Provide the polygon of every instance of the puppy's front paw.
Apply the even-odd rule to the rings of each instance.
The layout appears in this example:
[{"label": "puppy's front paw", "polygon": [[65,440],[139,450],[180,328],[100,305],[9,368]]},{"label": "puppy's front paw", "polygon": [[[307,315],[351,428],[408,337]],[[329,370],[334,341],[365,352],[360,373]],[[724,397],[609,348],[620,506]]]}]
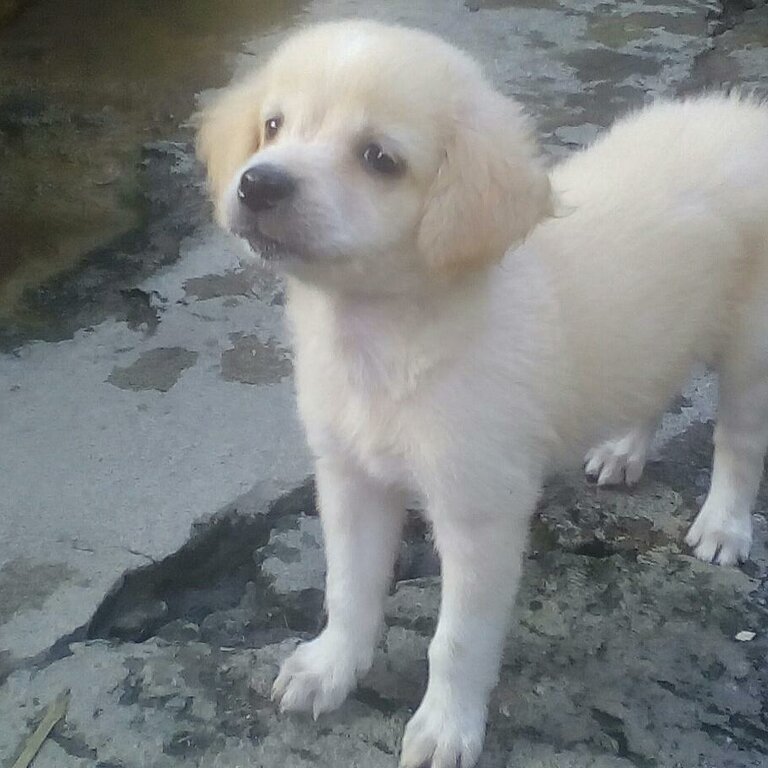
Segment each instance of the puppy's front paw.
[{"label": "puppy's front paw", "polygon": [[400,768],[472,768],[481,754],[485,734],[486,710],[484,706],[472,706],[465,702],[451,702],[445,697],[432,696],[428,691],[418,710],[408,724],[404,735]]},{"label": "puppy's front paw", "polygon": [[739,514],[727,511],[722,508],[706,502],[688,532],[685,541],[693,550],[696,557],[706,562],[714,562],[723,566],[733,565],[748,559],[752,540],[752,528],[751,517],[748,512]]},{"label": "puppy's front paw", "polygon": [[605,441],[589,451],[585,457],[585,473],[589,479],[596,481],[599,486],[610,486],[624,484],[631,486],[638,482],[643,472],[653,431],[645,428],[637,427],[618,439]]},{"label": "puppy's front paw", "polygon": [[272,699],[278,703],[281,711],[311,711],[315,720],[321,714],[338,708],[356,684],[358,677],[368,671],[371,663],[370,655],[351,652],[349,645],[338,636],[325,631],[317,639],[299,646],[283,664],[272,688]]}]

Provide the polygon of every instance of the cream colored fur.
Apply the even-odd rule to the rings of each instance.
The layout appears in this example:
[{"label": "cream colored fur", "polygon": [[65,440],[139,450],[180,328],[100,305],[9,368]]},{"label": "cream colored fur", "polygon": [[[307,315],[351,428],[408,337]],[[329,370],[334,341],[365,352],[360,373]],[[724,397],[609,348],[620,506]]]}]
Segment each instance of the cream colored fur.
[{"label": "cream colored fur", "polygon": [[[294,331],[299,407],[317,463],[317,485],[328,560],[326,630],[287,659],[273,688],[282,709],[321,712],[337,707],[371,665],[408,495],[420,494],[442,559],[443,594],[440,619],[429,653],[430,675],[424,700],[406,729],[401,760],[404,767],[471,768],[482,748],[488,697],[496,681],[507,622],[517,587],[529,523],[544,475],[603,440],[589,455],[587,469],[602,482],[638,480],[656,421],[697,360],[716,366],[722,383],[712,489],[687,539],[699,557],[729,565],[747,556],[751,537],[750,511],[760,481],[768,424],[768,109],[750,100],[716,95],[655,105],[622,120],[594,145],[546,174],[522,109],[493,90],[470,58],[428,34],[361,21],[315,27],[292,37],[258,73],[229,88],[204,115],[199,142],[221,224],[250,241],[288,281],[287,315]],[[252,211],[237,199],[240,175],[268,163],[298,181],[294,195],[262,210]],[[402,173],[387,177],[366,166],[363,149],[372,141],[402,162]],[[283,125],[271,140],[263,126],[278,113]]]}]

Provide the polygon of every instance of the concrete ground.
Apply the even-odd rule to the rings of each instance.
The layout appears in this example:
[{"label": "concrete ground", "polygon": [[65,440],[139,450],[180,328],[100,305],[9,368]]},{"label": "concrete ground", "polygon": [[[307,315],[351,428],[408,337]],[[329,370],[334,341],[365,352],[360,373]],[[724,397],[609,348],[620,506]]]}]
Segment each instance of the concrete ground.
[{"label": "concrete ground", "polygon": [[[373,671],[341,711],[318,721],[277,715],[267,695],[280,658],[322,624],[323,556],[308,457],[295,411],[280,284],[239,264],[239,247],[212,227],[182,105],[133,161],[141,179],[141,218],[107,241],[89,240],[85,258],[15,293],[16,310],[0,331],[0,763],[9,765],[49,701],[70,689],[69,711],[42,749],[35,766],[166,767],[395,766],[401,730],[425,687],[427,645],[438,607],[437,566],[427,532],[414,516],[400,559],[399,578],[388,604],[387,629]],[[635,492],[595,490],[576,474],[551,481],[541,503],[499,688],[493,699],[483,768],[755,767],[768,765],[768,494],[760,497],[752,559],[740,569],[721,569],[692,559],[681,540],[708,487],[714,381],[699,372],[666,419],[647,475]],[[220,36],[227,71],[254,65],[294,26],[342,16],[369,16],[431,28],[474,53],[501,89],[521,99],[538,119],[545,150],[555,159],[588,142],[619,114],[651,98],[735,85],[768,93],[768,7],[675,0],[657,4],[584,0],[450,0],[316,0],[305,5],[286,3],[251,39]],[[0,151],[13,160],[17,138],[51,141],[71,127],[51,105],[0,98]],[[109,114],[92,130],[118,131]],[[206,81],[199,72],[189,96]]]}]

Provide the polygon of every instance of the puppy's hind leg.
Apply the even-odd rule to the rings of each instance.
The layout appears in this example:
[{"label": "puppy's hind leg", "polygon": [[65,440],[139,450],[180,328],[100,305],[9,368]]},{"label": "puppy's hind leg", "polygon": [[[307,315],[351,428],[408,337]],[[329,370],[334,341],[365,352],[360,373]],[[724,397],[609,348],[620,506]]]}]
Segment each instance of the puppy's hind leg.
[{"label": "puppy's hind leg", "polygon": [[659,418],[654,418],[644,423],[638,424],[620,437],[606,441],[591,449],[585,456],[585,473],[587,478],[595,482],[600,486],[605,486],[625,484],[631,486],[638,482],[644,469],[649,448],[659,423]]},{"label": "puppy's hind leg", "polygon": [[763,471],[764,457],[768,443],[768,362],[761,365],[745,364],[742,356],[732,357],[721,370],[719,414],[714,436],[715,449],[711,487],[705,502],[687,535],[686,541],[699,559],[724,565],[731,565],[748,558],[752,536],[751,511],[756,498]]}]

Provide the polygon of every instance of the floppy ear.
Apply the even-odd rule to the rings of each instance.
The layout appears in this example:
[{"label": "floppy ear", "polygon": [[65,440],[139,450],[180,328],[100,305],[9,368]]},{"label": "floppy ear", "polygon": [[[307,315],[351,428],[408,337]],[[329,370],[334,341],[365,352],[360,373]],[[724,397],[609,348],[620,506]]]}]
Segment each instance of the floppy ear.
[{"label": "floppy ear", "polygon": [[455,118],[452,136],[448,137],[444,161],[429,192],[418,234],[418,246],[433,268],[448,271],[460,271],[479,267],[500,259],[511,246],[520,242],[541,219],[552,213],[552,200],[548,176],[539,158],[530,123],[519,105],[484,85]]},{"label": "floppy ear", "polygon": [[216,209],[216,215],[220,222],[223,214],[223,195],[231,183],[236,171],[259,147],[262,140],[261,105],[263,90],[261,74],[257,72],[240,82],[230,86],[216,96],[211,104],[204,108],[199,116],[199,129],[196,148],[198,157],[207,168],[209,190]]}]

